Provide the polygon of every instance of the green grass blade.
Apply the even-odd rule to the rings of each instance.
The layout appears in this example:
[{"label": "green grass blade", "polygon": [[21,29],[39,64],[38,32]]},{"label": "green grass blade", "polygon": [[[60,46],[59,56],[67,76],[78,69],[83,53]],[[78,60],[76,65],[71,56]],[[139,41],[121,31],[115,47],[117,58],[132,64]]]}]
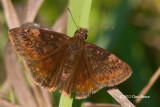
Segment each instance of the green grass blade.
[{"label": "green grass blade", "polygon": [[72,107],[73,98],[71,96],[71,98],[66,96],[62,94],[61,95],[59,107]]},{"label": "green grass blade", "polygon": [[[70,0],[69,7],[73,17],[76,23],[79,27],[88,28],[89,18],[90,11],[91,7],[92,0]],[[68,18],[68,25],[67,34],[71,37],[73,37],[75,32],[77,29],[77,28],[72,19],[69,13]],[[59,107],[72,107],[73,98],[70,98],[62,94],[61,97]]]},{"label": "green grass blade", "polygon": [[[89,20],[90,11],[91,7],[92,0],[70,0],[70,5],[69,7],[71,11],[73,17],[75,21],[78,26],[84,28],[88,28]],[[68,18],[68,27],[67,34],[71,37],[73,37],[76,30],[77,30],[76,26],[73,21],[69,13]]]}]

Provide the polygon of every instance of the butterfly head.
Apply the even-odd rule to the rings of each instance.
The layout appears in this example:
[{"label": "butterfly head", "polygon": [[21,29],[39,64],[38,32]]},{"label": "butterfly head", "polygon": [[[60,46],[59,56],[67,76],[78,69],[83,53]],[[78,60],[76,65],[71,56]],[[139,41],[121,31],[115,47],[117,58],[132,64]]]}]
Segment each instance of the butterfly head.
[{"label": "butterfly head", "polygon": [[82,28],[78,29],[75,33],[75,37],[81,38],[85,40],[86,40],[88,35],[87,36],[88,30],[84,28]]}]

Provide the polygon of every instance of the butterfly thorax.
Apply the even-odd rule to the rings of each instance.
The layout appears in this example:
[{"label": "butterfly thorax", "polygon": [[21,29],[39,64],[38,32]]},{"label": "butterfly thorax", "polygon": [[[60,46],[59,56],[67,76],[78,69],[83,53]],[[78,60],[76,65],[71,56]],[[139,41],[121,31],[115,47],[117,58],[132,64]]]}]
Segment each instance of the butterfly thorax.
[{"label": "butterfly thorax", "polygon": [[81,29],[78,29],[75,33],[74,37],[79,38],[85,40],[87,39],[87,33],[88,33],[87,29],[83,28],[79,28]]},{"label": "butterfly thorax", "polygon": [[73,39],[72,37],[68,46],[68,50],[67,48],[68,51],[66,55],[67,55],[65,61],[63,65],[62,72],[62,77],[61,75],[62,81],[65,81],[69,78],[73,71],[75,71],[77,63],[78,63],[79,58],[82,53],[84,48],[85,40],[80,37],[74,36]]}]

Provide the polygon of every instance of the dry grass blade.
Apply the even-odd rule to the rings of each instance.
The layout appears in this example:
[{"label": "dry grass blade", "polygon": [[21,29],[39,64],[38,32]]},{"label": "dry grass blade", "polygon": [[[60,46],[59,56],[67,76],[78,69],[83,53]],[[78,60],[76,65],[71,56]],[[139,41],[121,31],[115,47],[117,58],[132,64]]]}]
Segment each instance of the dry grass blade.
[{"label": "dry grass blade", "polygon": [[66,33],[67,26],[68,14],[68,13],[65,9],[65,11],[56,22],[53,27],[53,30],[57,31],[55,32]]},{"label": "dry grass blade", "polygon": [[[40,92],[39,91],[38,87],[32,82],[34,81],[31,81],[31,79],[30,75],[27,75],[29,81],[33,90],[35,97],[39,106],[40,107],[44,107],[44,102]],[[28,74],[27,72],[26,74]]]},{"label": "dry grass blade", "polygon": [[[26,72],[29,81],[32,87],[35,94],[36,100],[37,98],[38,105],[44,107],[42,106],[46,107],[45,105],[47,105],[47,107],[51,107],[52,107],[52,101],[51,103],[50,93],[47,92],[47,91],[40,88],[40,91],[35,84],[34,84],[32,80],[31,82],[31,78],[29,74],[27,73]],[[67,12],[63,13],[54,26],[54,30],[58,31],[57,30],[59,29],[59,32],[64,33],[66,31],[67,23],[66,24],[67,20],[67,13],[65,13]]]},{"label": "dry grass blade", "polygon": [[[23,17],[24,17],[23,21],[24,22],[22,23],[33,22],[35,18],[40,7],[44,0],[29,0],[25,8],[25,12],[23,13],[25,13]],[[47,107],[45,106],[49,107],[53,105],[52,104],[50,98],[47,96],[49,96],[49,92],[48,94],[47,92],[48,95],[45,96],[42,95],[44,94],[40,92],[41,88],[40,91],[37,86],[34,84],[33,85],[33,81],[30,81],[30,82],[32,87],[35,94],[35,96],[39,106],[42,107]],[[29,78],[31,78],[28,74],[29,80],[31,79]],[[45,100],[47,99],[48,101],[46,102]]]},{"label": "dry grass blade", "polygon": [[120,92],[121,91],[116,88],[117,87],[112,87],[110,88],[106,88],[106,91],[118,102],[124,107],[136,107],[124,96],[126,95],[124,95]]},{"label": "dry grass blade", "polygon": [[9,29],[20,26],[19,20],[17,14],[13,5],[11,1],[12,0],[1,0],[3,8],[4,9],[5,15]]},{"label": "dry grass blade", "polygon": [[41,89],[41,92],[44,99],[45,104],[46,102],[47,107],[52,107],[52,103],[50,94],[48,93],[50,92],[45,91],[47,90]]},{"label": "dry grass blade", "polygon": [[[46,104],[45,103],[43,98],[40,92],[39,91],[38,87],[34,84],[34,86],[32,87],[34,91],[35,95],[37,101],[39,106],[37,107],[45,107]],[[47,107],[48,106],[46,106],[46,107]]]},{"label": "dry grass blade", "polygon": [[[158,69],[151,78],[148,83],[142,90],[139,94],[138,96],[141,96],[144,95],[142,96],[146,95],[146,94],[150,89],[153,85],[160,75],[160,66]],[[142,99],[143,98],[138,98],[135,100],[136,103],[140,103]]]},{"label": "dry grass blade", "polygon": [[0,99],[0,106],[3,107],[22,107],[22,106],[12,103],[4,99]]},{"label": "dry grass blade", "polygon": [[27,4],[25,8],[25,11],[23,16],[24,20],[23,18],[23,23],[33,22],[35,18],[40,7],[44,0],[28,0]]},{"label": "dry grass blade", "polygon": [[[17,59],[17,56],[11,46],[9,42],[5,50],[5,61],[6,69],[10,79],[11,79],[11,84],[12,84],[18,100],[21,105],[32,107],[36,107],[37,105],[33,95],[31,93],[24,79],[24,77],[20,68],[20,66]],[[10,29],[16,27],[20,26],[20,23],[17,14],[11,1],[9,0],[2,0],[2,3],[4,8],[7,21],[8,25]],[[23,21],[24,23],[29,22],[33,22],[40,7],[44,0],[29,0],[26,6],[24,14],[24,18],[25,18]],[[52,105],[51,100],[49,95],[50,94],[43,90],[40,91],[35,85],[32,85],[33,87],[34,92],[39,106],[44,107],[47,105],[49,107],[53,106]],[[67,18],[66,13],[64,13],[59,20],[56,25],[56,29],[60,29],[60,32],[65,32],[67,24],[63,24],[67,22]],[[13,71],[15,72],[10,72]]]},{"label": "dry grass blade", "polygon": [[11,84],[8,76],[2,85],[0,95],[0,97],[5,97],[11,87]]},{"label": "dry grass blade", "polygon": [[[36,87],[36,83],[35,85],[34,83],[31,79],[31,75],[30,77],[29,73],[26,73],[30,84],[31,84],[31,86],[35,95],[35,97],[39,106],[39,107],[51,107],[52,106],[51,102],[50,98],[46,97],[48,96],[43,96],[43,93],[40,91],[44,90],[42,89],[37,86]],[[45,101],[47,98],[48,102]],[[49,97],[49,93],[47,93],[48,95]],[[46,91],[46,90],[45,89],[45,91]],[[50,105],[51,105],[51,106],[50,106]]]},{"label": "dry grass blade", "polygon": [[[30,75],[27,74],[29,73],[25,73],[28,75],[27,77],[29,77],[28,79],[32,87],[35,94],[35,96],[37,100],[39,106],[43,107],[47,106],[48,107],[52,107],[52,105],[50,95],[47,91],[40,88],[40,91],[35,84],[32,83],[34,82],[29,79],[31,78]],[[59,32],[65,32],[66,31],[67,23],[66,24],[67,20],[67,14],[65,11],[58,20],[54,26],[54,30],[56,30],[56,32],[59,28]],[[26,17],[26,20],[29,20],[29,18],[27,19]],[[28,11],[30,11],[29,9]]]},{"label": "dry grass blade", "polygon": [[[24,105],[30,107],[35,107],[37,106],[35,101],[24,79],[22,72],[20,68],[20,65],[17,58],[17,55],[13,49],[10,43],[8,41],[7,47],[5,49],[4,53],[4,57],[5,65],[8,76],[10,79],[17,97],[18,100],[21,105]],[[11,28],[20,26],[20,24],[16,13],[13,5],[11,1],[9,0],[2,0],[2,4],[5,12],[6,19],[7,19],[8,26],[11,30]],[[28,100],[29,99],[31,100]]]},{"label": "dry grass blade", "polygon": [[36,107],[36,103],[34,99],[34,97],[33,97],[31,92],[27,86],[26,82],[25,81],[24,77],[20,68],[20,65],[17,58],[17,54],[14,51],[10,43],[8,43],[6,48],[4,52],[5,65],[7,73],[11,80],[11,82],[12,84],[17,97],[20,104],[28,107]]},{"label": "dry grass blade", "polygon": [[13,88],[11,87],[9,92],[10,94],[10,101],[13,103],[15,103],[14,92],[13,93]]},{"label": "dry grass blade", "polygon": [[101,103],[97,103],[85,102],[84,104],[83,102],[83,107],[123,107],[120,105],[113,104]]}]

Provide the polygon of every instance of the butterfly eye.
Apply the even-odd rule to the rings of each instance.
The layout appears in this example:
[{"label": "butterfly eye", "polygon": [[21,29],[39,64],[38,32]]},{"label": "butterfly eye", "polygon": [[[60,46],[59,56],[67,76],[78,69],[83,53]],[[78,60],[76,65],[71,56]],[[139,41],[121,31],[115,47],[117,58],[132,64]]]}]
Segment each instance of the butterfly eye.
[{"label": "butterfly eye", "polygon": [[87,39],[87,35],[88,34],[84,33],[85,39]]},{"label": "butterfly eye", "polygon": [[29,45],[33,44],[31,43],[33,42],[29,42]]}]

